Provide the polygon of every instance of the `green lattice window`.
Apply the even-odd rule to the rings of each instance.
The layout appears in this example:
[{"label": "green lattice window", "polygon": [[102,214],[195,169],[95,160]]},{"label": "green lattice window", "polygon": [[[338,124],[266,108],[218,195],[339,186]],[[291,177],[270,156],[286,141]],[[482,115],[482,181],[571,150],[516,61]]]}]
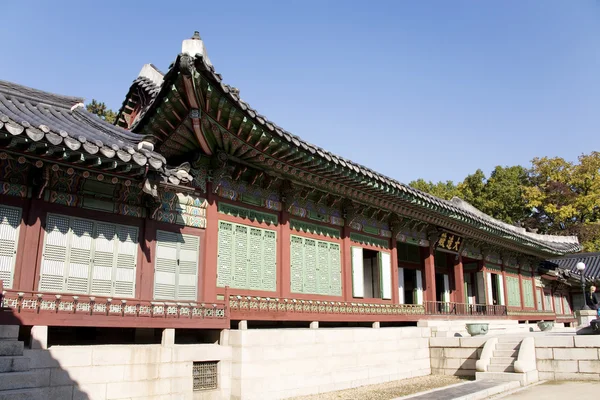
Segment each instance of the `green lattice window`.
[{"label": "green lattice window", "polygon": [[322,295],[341,296],[341,269],[340,244],[291,235],[290,240],[290,250],[291,290],[294,293],[318,294]]},{"label": "green lattice window", "polygon": [[536,289],[537,291],[537,299],[536,297],[537,303],[537,310],[543,310],[543,291],[540,289]]},{"label": "green lattice window", "polygon": [[570,305],[567,297],[563,297],[563,308],[564,314],[570,314],[572,313]]},{"label": "green lattice window", "polygon": [[555,293],[554,296],[555,313],[561,315],[563,314],[562,299],[562,297],[558,294]]},{"label": "green lattice window", "polygon": [[228,286],[232,288],[271,291],[276,291],[276,269],[277,235],[275,231],[262,229],[224,221],[219,221],[217,276],[217,286],[222,287]]},{"label": "green lattice window", "polygon": [[507,291],[508,297],[508,306],[515,307],[521,307],[520,289],[519,280],[517,277],[510,276],[506,276]]},{"label": "green lattice window", "polygon": [[397,242],[397,248],[398,260],[400,261],[420,264],[421,260],[420,253],[420,249],[418,246],[405,243]]},{"label": "green lattice window", "polygon": [[550,311],[554,311],[552,303],[552,297],[550,293],[544,291],[544,298],[545,310]]},{"label": "green lattice window", "polygon": [[531,280],[529,279],[523,279],[522,284],[523,282],[523,292],[524,306],[528,308],[534,308],[535,305],[533,289],[533,284]]}]

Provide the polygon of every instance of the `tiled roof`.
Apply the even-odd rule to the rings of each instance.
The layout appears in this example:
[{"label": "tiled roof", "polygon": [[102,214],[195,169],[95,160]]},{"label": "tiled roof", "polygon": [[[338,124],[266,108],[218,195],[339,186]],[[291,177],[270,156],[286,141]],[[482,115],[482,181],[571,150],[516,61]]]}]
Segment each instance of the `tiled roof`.
[{"label": "tiled roof", "polygon": [[14,137],[22,135],[34,142],[46,141],[50,145],[56,146],[63,145],[73,151],[80,151],[93,155],[100,153],[104,157],[111,159],[115,157],[126,164],[132,161],[139,165],[148,165],[159,170],[165,163],[165,159],[160,154],[138,146],[142,140],[142,136],[115,126],[88,112],[83,105],[83,99],[53,94],[4,81],[0,81],[0,132],[5,131]]},{"label": "tiled roof", "polygon": [[578,254],[573,254],[562,258],[549,260],[551,262],[557,264],[559,268],[570,271],[579,275],[579,272],[576,268],[576,264],[581,261],[586,265],[584,272],[584,277],[595,279],[600,279],[600,253],[580,253]]},{"label": "tiled roof", "polygon": [[[133,81],[127,94],[117,115],[117,123],[119,126],[126,127],[129,125],[129,129],[133,129],[137,121],[141,120],[160,92],[163,81],[164,74],[152,64],[146,64],[142,69],[139,76]],[[125,114],[130,114],[126,110],[128,106],[133,107],[139,105],[141,108],[136,117],[136,121],[125,122]]]},{"label": "tiled roof", "polygon": [[581,250],[577,236],[566,236],[544,235],[528,232],[524,229],[500,221],[478,210],[466,202],[456,197],[449,201],[438,198],[432,195],[418,190],[350,160],[336,155],[326,150],[314,145],[287,131],[257,112],[247,103],[240,98],[239,91],[222,82],[222,76],[215,72],[214,66],[199,53],[195,59],[201,61],[202,69],[209,73],[213,80],[220,85],[221,90],[244,111],[259,124],[289,143],[293,144],[314,155],[324,158],[328,161],[341,165],[346,168],[360,173],[368,178],[376,180],[391,186],[396,189],[407,193],[425,202],[473,220],[477,223],[487,225],[504,232],[509,235],[516,236],[529,241],[546,246],[562,253],[569,253]]},{"label": "tiled roof", "polygon": [[[160,74],[160,87],[150,89],[154,96],[148,106],[143,108],[129,128],[134,130],[144,125],[155,113],[160,106],[163,93],[174,81],[180,72],[180,63],[185,62],[188,67],[192,65],[208,79],[212,81],[233,104],[242,111],[259,127],[311,156],[339,166],[351,172],[361,174],[371,189],[373,183],[381,183],[382,194],[387,195],[394,192],[415,207],[429,213],[440,213],[460,223],[467,224],[482,230],[489,229],[494,231],[494,235],[515,241],[522,241],[525,245],[542,248],[549,253],[562,254],[575,252],[581,249],[577,237],[571,236],[556,236],[535,234],[495,219],[485,214],[458,198],[447,201],[420,191],[345,158],[341,157],[308,142],[282,128],[259,113],[240,97],[239,90],[224,83],[206,54],[206,50],[197,32],[190,41],[184,41],[182,52],[165,75]],[[149,72],[154,76],[154,69],[148,68]],[[191,55],[187,50],[192,48]]]}]

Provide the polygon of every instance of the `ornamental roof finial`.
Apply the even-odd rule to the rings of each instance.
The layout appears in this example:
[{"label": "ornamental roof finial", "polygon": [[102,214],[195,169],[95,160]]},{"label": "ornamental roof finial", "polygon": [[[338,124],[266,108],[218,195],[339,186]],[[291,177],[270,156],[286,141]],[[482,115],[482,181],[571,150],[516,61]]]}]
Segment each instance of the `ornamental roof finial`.
[{"label": "ornamental roof finial", "polygon": [[189,39],[184,40],[182,44],[182,49],[181,53],[186,54],[192,57],[192,58],[200,55],[204,57],[205,61],[208,65],[212,65],[208,56],[204,43],[201,38],[198,31],[195,31],[193,36]]}]

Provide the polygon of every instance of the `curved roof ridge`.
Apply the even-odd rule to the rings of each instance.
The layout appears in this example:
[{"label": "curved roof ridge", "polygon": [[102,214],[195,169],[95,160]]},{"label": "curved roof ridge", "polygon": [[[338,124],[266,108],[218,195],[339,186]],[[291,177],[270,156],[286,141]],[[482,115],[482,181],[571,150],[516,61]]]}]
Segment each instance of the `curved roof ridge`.
[{"label": "curved roof ridge", "polygon": [[130,162],[131,159],[140,166],[149,165],[158,171],[166,162],[165,158],[160,154],[148,149],[143,142],[143,136],[113,125],[86,110],[82,103],[83,99],[74,97],[56,95],[8,82],[0,81],[0,130],[6,130],[13,136],[23,135],[33,142],[44,141],[53,146],[58,146],[64,143],[70,150],[84,152],[94,156],[100,151],[101,156],[109,158],[117,158],[124,162]]},{"label": "curved roof ridge", "polygon": [[491,222],[493,222],[502,226],[507,229],[519,234],[522,234],[538,240],[547,241],[557,243],[578,243],[578,239],[577,236],[566,236],[556,235],[538,234],[533,232],[529,232],[524,228],[515,226],[497,219],[485,213],[466,201],[456,196],[455,196],[448,202],[455,206],[463,209]]},{"label": "curved roof ridge", "polygon": [[68,109],[79,103],[83,103],[85,99],[80,97],[69,96],[61,95],[32,88],[27,86],[21,85],[11,82],[0,80],[0,92],[10,97],[14,97],[32,102],[34,104],[41,103],[50,105],[56,107]]},{"label": "curved roof ridge", "polygon": [[[480,230],[492,230],[495,235],[514,241],[524,240],[526,246],[542,246],[551,251],[561,253],[577,251],[581,249],[577,237],[572,236],[545,235],[528,232],[523,228],[513,226],[496,219],[484,213],[460,199],[454,202],[438,198],[428,193],[423,192],[397,180],[377,172],[369,168],[310,143],[282,128],[251,107],[245,100],[241,99],[239,89],[223,82],[222,75],[216,72],[213,63],[208,59],[205,44],[196,32],[192,38],[183,41],[182,50],[165,75],[163,83],[150,103],[136,118],[135,122],[129,129],[137,129],[149,118],[169,78],[178,75],[181,57],[190,57],[198,70],[204,73],[233,103],[237,107],[266,132],[279,136],[283,140],[316,157],[321,157],[328,162],[332,162],[359,174],[369,179],[373,179],[391,187],[391,189],[408,194],[417,207],[429,208],[430,205],[437,208],[439,213],[446,214],[448,218],[460,221]],[[402,196],[400,192],[396,194]]]},{"label": "curved roof ridge", "polygon": [[[462,203],[445,200],[421,191],[362,165],[332,153],[308,142],[296,135],[288,134],[292,137],[288,141],[296,140],[299,146],[312,153],[321,153],[318,155],[330,157],[335,162],[344,164],[353,170],[371,178],[376,179],[419,198],[433,203],[438,206],[468,218],[473,218],[481,223],[488,224],[508,234],[512,234],[551,247],[551,243],[566,246],[575,246],[575,248],[565,249],[560,251],[573,251],[580,248],[577,236],[545,235],[528,232],[523,228],[516,227],[496,219],[482,212],[463,200],[459,199]],[[245,101],[240,99],[239,95],[229,90],[230,86],[224,83],[220,74],[216,73],[213,65],[206,62],[202,54],[196,54],[194,58],[202,62],[204,70],[210,73],[212,77],[220,86],[223,91],[255,120],[268,130],[282,136],[281,131],[287,132],[276,124],[260,114]]]}]

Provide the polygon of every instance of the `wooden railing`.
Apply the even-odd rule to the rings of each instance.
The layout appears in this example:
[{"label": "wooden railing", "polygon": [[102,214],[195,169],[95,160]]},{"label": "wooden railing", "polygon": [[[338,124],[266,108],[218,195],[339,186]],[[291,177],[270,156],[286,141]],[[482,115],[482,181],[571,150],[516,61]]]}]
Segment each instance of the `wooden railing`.
[{"label": "wooden railing", "polygon": [[222,328],[229,327],[229,318],[225,301],[209,303],[184,302],[113,298],[100,296],[28,292],[4,289],[0,280],[0,307],[3,311],[0,315],[0,325],[9,318],[13,320],[17,319],[24,325],[86,326],[125,327],[175,327]]},{"label": "wooden railing", "polygon": [[424,315],[424,309],[422,305],[402,304],[386,304],[370,303],[366,300],[362,302],[349,302],[279,298],[271,298],[235,295],[229,295],[229,309],[233,319],[268,319],[326,321],[330,320],[341,321],[356,321],[365,320],[369,321],[384,320],[406,320],[403,317]]},{"label": "wooden railing", "polygon": [[445,315],[468,316],[507,316],[507,310],[506,306],[498,305],[491,305],[473,304],[431,301],[425,301],[425,315]]}]

